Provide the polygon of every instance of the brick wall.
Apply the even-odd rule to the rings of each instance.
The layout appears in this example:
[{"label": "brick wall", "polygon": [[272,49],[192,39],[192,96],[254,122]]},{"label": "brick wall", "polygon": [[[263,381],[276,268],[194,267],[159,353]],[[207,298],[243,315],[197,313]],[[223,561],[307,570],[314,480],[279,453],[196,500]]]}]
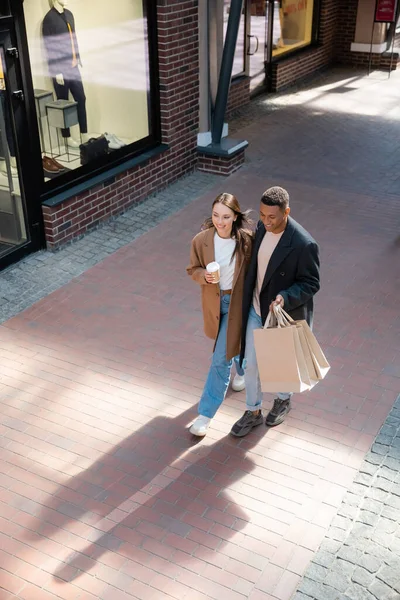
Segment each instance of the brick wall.
[{"label": "brick wall", "polygon": [[[359,0],[340,0],[338,19],[339,24],[336,34],[336,44],[335,61],[339,64],[368,68],[370,57],[369,52],[351,52],[351,45],[354,41],[355,37],[357,14],[358,4]],[[372,54],[371,67],[385,70],[389,70],[390,66],[390,53],[385,53],[381,54]],[[394,54],[392,64],[392,70],[397,68],[398,54]]]},{"label": "brick wall", "polygon": [[226,116],[229,120],[230,115],[237,110],[242,107],[249,103],[250,99],[250,77],[244,76],[232,80],[229,92],[228,102]]},{"label": "brick wall", "polygon": [[78,196],[72,197],[56,207],[43,207],[43,212],[47,244],[49,248],[55,248],[84,233],[112,215],[116,215],[158,189],[165,186],[196,167],[197,159],[196,149],[197,143],[199,90],[198,73],[198,0],[157,0],[159,49],[160,89],[162,141],[170,145],[170,150],[158,156],[147,163],[122,174],[107,182]]},{"label": "brick wall", "polygon": [[340,0],[339,5],[339,15],[338,15],[340,26],[338,26],[335,39],[335,48],[336,46],[335,59],[338,64],[352,64],[354,57],[357,53],[351,53],[351,45],[354,41],[355,37],[356,24],[358,4],[358,0]]},{"label": "brick wall", "polygon": [[198,170],[222,175],[226,176],[231,174],[241,167],[241,166],[245,161],[245,149],[231,157],[221,157],[206,155],[200,153],[198,159]]},{"label": "brick wall", "polygon": [[332,64],[335,58],[336,34],[338,23],[339,7],[338,0],[321,0],[321,5],[318,46],[308,48],[298,54],[273,64],[272,75],[272,89],[275,91],[282,89],[323,69]]}]

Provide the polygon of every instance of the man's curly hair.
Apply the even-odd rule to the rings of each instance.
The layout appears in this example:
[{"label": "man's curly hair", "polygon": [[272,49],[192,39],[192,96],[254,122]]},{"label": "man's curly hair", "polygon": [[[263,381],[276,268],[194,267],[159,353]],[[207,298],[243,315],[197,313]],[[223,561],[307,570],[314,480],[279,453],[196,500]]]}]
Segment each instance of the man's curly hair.
[{"label": "man's curly hair", "polygon": [[271,206],[278,206],[283,212],[289,205],[289,194],[284,188],[277,186],[273,186],[266,190],[263,194],[261,198],[261,202],[266,205]]}]

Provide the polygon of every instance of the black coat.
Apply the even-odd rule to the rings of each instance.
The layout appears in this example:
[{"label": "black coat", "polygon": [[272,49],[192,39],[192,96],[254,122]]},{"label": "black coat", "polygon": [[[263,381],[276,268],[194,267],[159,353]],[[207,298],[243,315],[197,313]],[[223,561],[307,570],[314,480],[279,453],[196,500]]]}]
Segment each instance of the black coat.
[{"label": "black coat", "polygon": [[[262,323],[264,324],[268,314],[271,303],[279,293],[284,299],[284,309],[295,320],[305,319],[311,326],[313,318],[313,297],[318,291],[320,287],[319,264],[319,250],[318,245],[308,232],[293,219],[289,216],[286,228],[275,249],[270,259],[264,279],[260,295],[260,302]],[[246,328],[249,314],[253,301],[253,296],[257,280],[257,270],[258,252],[266,231],[261,220],[257,226],[251,258],[244,285],[241,354],[242,361],[245,353]]]},{"label": "black coat", "polygon": [[49,67],[50,76],[54,77],[58,74],[66,74],[71,73],[73,57],[71,39],[68,24],[70,25],[74,42],[75,53],[78,63],[81,64],[78,44],[75,29],[75,23],[73,14],[69,10],[65,9],[61,15],[54,7],[48,11],[43,20],[42,27],[43,38]]}]

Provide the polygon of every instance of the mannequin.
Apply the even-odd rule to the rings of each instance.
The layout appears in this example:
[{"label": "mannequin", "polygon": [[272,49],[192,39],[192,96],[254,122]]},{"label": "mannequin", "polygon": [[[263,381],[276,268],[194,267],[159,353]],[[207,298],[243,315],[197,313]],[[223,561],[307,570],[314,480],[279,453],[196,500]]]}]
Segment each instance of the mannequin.
[{"label": "mannequin", "polygon": [[[49,68],[50,75],[52,79],[57,99],[68,100],[70,93],[78,105],[78,118],[82,141],[86,142],[89,138],[87,130],[86,99],[79,66],[82,66],[76,34],[73,14],[66,8],[67,0],[51,0],[52,7],[43,19],[42,30]],[[78,147],[79,143],[72,138],[69,129],[62,129],[62,135],[70,147]]]}]

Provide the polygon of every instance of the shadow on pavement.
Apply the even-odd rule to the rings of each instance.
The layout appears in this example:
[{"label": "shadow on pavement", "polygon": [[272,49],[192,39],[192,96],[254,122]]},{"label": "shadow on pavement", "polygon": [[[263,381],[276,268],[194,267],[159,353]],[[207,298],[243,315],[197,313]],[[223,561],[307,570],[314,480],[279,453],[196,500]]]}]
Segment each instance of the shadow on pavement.
[{"label": "shadow on pavement", "polygon": [[[116,552],[133,559],[138,548],[146,549],[149,542],[161,544],[171,555],[178,550],[191,554],[199,543],[203,546],[203,550],[213,552],[237,533],[249,519],[245,512],[231,500],[224,488],[234,484],[255,468],[255,463],[245,454],[260,440],[260,435],[254,435],[246,442],[246,450],[240,448],[240,442],[229,436],[210,445],[198,443],[198,439],[192,437],[186,428],[196,413],[192,407],[175,418],[156,417],[94,463],[87,470],[72,478],[57,490],[37,517],[41,522],[36,534],[48,538],[57,538],[64,530],[67,536],[82,527],[87,532],[89,543],[84,549],[72,553],[67,562],[60,565],[53,577],[67,581],[77,580],[82,573],[90,571],[106,552]],[[240,470],[236,461],[227,460],[234,455],[240,458]]]}]

